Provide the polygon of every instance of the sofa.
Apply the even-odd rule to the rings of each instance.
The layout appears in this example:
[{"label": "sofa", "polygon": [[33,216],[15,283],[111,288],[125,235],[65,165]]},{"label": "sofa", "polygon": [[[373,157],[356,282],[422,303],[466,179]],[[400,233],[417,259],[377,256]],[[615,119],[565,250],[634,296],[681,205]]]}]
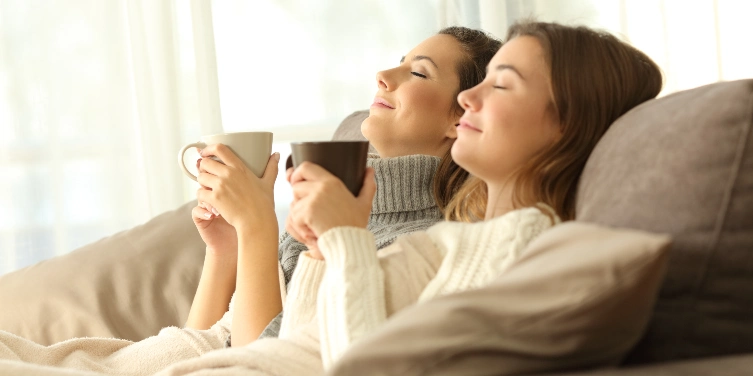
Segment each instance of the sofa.
[{"label": "sofa", "polygon": [[[753,131],[753,79],[717,83],[677,93],[642,104],[616,121],[595,148],[579,180],[575,221],[561,225],[574,229],[598,226],[604,234],[616,233],[611,251],[598,248],[607,238],[590,237],[588,253],[618,257],[635,246],[629,239],[643,236],[654,250],[655,265],[633,280],[632,293],[579,310],[569,321],[580,319],[576,330],[527,344],[516,341],[516,352],[505,342],[477,338],[469,345],[454,347],[448,345],[465,334],[447,328],[495,329],[504,323],[504,310],[514,305],[509,285],[499,284],[440,298],[435,304],[416,304],[390,319],[385,327],[352,349],[330,374],[509,374],[546,372],[564,375],[732,375],[753,373]],[[193,201],[147,222],[74,251],[0,277],[0,329],[49,345],[72,337],[101,336],[139,340],[157,333],[161,327],[185,323],[203,262],[204,246],[189,217]],[[345,118],[332,139],[363,139],[358,125],[369,113],[360,110]],[[543,360],[518,349],[522,346],[546,346],[568,342],[566,350],[548,353],[545,367],[528,367]],[[582,361],[618,334],[625,338],[607,359]],[[559,232],[558,236],[583,248],[588,234]],[[608,285],[618,278],[608,273],[597,280]],[[612,305],[605,317],[589,315],[599,311],[608,303]],[[532,262],[527,275],[539,274]],[[506,363],[526,364],[523,368],[506,367]],[[551,252],[544,244],[541,253]]]}]

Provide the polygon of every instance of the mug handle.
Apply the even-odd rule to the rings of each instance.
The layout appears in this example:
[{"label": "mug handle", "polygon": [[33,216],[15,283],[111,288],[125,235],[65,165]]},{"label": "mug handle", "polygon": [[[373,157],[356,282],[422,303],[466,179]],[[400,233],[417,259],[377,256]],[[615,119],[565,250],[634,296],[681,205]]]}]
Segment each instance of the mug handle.
[{"label": "mug handle", "polygon": [[203,142],[194,142],[183,147],[180,151],[178,156],[179,158],[179,164],[181,168],[186,175],[193,180],[198,182],[197,177],[190,172],[185,166],[184,157],[185,152],[190,148],[195,147],[204,149],[207,145]]}]

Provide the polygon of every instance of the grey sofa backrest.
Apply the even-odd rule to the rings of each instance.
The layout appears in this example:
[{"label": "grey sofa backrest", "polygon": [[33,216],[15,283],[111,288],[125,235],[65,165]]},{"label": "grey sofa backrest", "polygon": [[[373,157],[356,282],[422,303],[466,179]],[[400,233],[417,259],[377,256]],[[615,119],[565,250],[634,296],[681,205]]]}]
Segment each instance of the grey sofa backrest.
[{"label": "grey sofa backrest", "polygon": [[[336,141],[341,140],[341,141],[358,140],[366,140],[362,133],[360,128],[361,124],[369,115],[369,110],[361,110],[353,113],[346,117],[337,128],[332,139]],[[371,144],[368,151],[371,153],[378,153]]]},{"label": "grey sofa backrest", "polygon": [[674,240],[668,272],[647,333],[629,357],[626,363],[639,363],[696,357],[753,352],[753,129],[753,79],[714,84],[678,93],[643,104],[616,121],[594,150],[582,175],[578,192],[576,218],[581,221],[673,234]]}]

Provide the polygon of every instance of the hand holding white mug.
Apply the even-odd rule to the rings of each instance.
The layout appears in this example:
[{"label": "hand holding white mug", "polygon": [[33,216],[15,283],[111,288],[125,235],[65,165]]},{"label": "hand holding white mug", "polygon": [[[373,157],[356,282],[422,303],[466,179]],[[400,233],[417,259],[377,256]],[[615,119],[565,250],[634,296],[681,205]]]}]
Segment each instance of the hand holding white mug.
[{"label": "hand holding white mug", "polygon": [[[202,149],[201,171],[198,177],[198,181],[201,186],[197,192],[197,199],[217,209],[219,215],[223,216],[225,220],[239,231],[267,229],[272,223],[276,228],[277,222],[274,207],[274,185],[277,174],[279,158],[279,153],[274,153],[268,160],[265,171],[261,178],[255,176],[229,148],[222,144],[214,144]],[[219,157],[224,163],[213,160],[210,156]]]},{"label": "hand holding white mug", "polygon": [[179,165],[186,175],[193,180],[197,182],[197,177],[186,168],[184,161],[184,153],[191,148],[205,149],[208,145],[221,144],[226,145],[246,166],[250,170],[259,178],[263,175],[272,150],[273,134],[270,132],[237,132],[231,133],[209,135],[201,137],[201,141],[188,144],[181,149],[178,156],[179,161]]},{"label": "hand holding white mug", "polygon": [[[272,132],[239,132],[206,136],[202,137],[202,141],[185,145],[179,153],[179,165],[188,176],[203,186],[197,191],[198,206],[194,210],[194,221],[202,236],[216,240],[212,230],[228,235],[228,230],[223,225],[230,225],[234,227],[240,223],[258,224],[274,216],[274,203],[273,188],[277,170],[277,153],[270,158],[272,142]],[[200,148],[202,159],[197,163],[198,177],[189,172],[183,161],[185,151],[192,147]],[[209,245],[217,242],[204,240]],[[247,214],[242,214],[245,209]]]}]

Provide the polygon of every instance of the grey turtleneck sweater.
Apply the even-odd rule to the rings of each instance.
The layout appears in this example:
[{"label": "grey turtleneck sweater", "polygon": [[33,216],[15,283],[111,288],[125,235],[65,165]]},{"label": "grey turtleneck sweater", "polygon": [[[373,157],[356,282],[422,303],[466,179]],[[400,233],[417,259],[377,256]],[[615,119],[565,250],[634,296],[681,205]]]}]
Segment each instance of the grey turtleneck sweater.
[{"label": "grey turtleneck sweater", "polygon": [[[417,231],[425,230],[442,219],[442,215],[434,199],[432,191],[432,182],[441,158],[423,155],[414,155],[390,158],[380,158],[376,155],[369,155],[367,165],[374,168],[377,188],[367,229],[374,234],[378,250],[391,244],[397,236]],[[289,284],[297,263],[300,253],[306,250],[306,246],[293,238],[285,231],[281,236],[278,250],[280,263],[284,272],[286,285]],[[278,337],[282,314],[281,312],[267,327],[259,338]]]}]

